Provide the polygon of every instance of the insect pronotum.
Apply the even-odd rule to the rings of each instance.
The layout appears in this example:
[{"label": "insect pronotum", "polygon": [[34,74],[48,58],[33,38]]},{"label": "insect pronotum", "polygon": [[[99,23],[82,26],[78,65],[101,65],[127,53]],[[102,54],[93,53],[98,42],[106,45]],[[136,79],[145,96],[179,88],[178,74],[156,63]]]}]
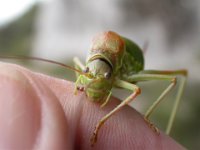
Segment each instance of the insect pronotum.
[{"label": "insect pronotum", "polygon": [[158,132],[157,128],[155,127],[148,121],[150,116],[157,106],[172,89],[176,84],[177,75],[181,75],[180,83],[177,94],[168,123],[166,130],[166,133],[169,134],[171,130],[180,101],[185,86],[187,75],[187,70],[170,70],[166,71],[156,70],[144,70],[144,59],[142,51],[134,42],[111,31],[108,31],[97,34],[93,39],[87,60],[85,65],[76,57],[74,58],[75,68],[69,66],[58,62],[41,58],[34,57],[18,56],[0,56],[0,58],[25,59],[29,59],[49,62],[63,66],[76,72],[77,78],[75,85],[75,95],[78,90],[84,91],[90,101],[101,103],[101,107],[105,106],[108,102],[110,98],[111,94],[111,89],[114,87],[118,87],[133,91],[131,92],[133,93],[120,103],[117,107],[112,110],[101,119],[97,124],[90,140],[92,147],[97,141],[98,133],[103,124],[115,113],[120,110],[123,106],[127,105],[139,95],[141,90],[135,83],[143,81],[160,80],[168,81],[170,82],[169,86],[165,89],[157,99],[149,108],[145,114],[144,118],[147,122],[151,128]]}]

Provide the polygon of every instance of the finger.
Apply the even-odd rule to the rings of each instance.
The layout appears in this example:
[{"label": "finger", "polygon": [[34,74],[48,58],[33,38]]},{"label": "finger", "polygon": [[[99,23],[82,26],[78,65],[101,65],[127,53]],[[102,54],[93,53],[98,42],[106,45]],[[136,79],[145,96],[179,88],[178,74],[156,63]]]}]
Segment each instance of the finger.
[{"label": "finger", "polygon": [[[59,100],[63,108],[55,107],[50,107],[47,105],[50,112],[59,112],[58,114],[54,115],[51,114],[50,116],[54,116],[53,118],[51,123],[55,123],[59,125],[55,128],[62,126],[62,128],[58,129],[54,129],[56,133],[57,131],[65,133],[66,136],[62,135],[62,133],[54,135],[58,136],[54,136],[60,141],[64,141],[67,143],[60,142],[60,146],[64,146],[69,145],[69,141],[74,144],[74,149],[91,149],[89,140],[92,133],[96,124],[100,118],[114,108],[119,102],[118,100],[112,99],[108,106],[103,109],[99,109],[99,105],[91,102],[86,98],[84,93],[79,93],[76,97],[73,93],[73,89],[74,85],[71,83],[46,76],[39,74],[29,73],[30,77],[35,79],[31,81],[31,85],[37,87],[36,94],[43,98],[43,94],[41,94],[40,90],[44,91],[49,90],[52,96],[47,96],[50,93],[46,94],[47,99],[51,99],[51,97],[57,98],[55,101],[58,102],[59,98]],[[99,137],[97,143],[93,149],[159,149],[182,149],[182,147],[170,138],[161,133],[160,137],[152,131],[143,120],[142,116],[133,109],[129,107],[126,107],[109,119],[105,124],[100,131]],[[53,144],[58,143],[56,139],[47,137],[46,141],[50,140]],[[59,116],[64,113],[62,110],[65,110],[65,117],[58,117],[57,120],[54,117]],[[40,84],[40,89],[36,86]],[[43,85],[46,89],[41,88]],[[59,104],[55,105],[59,107]],[[39,143],[45,143],[44,141]],[[50,104],[53,102],[51,100]],[[42,145],[49,144],[47,143]],[[25,72],[24,70],[19,68]],[[60,109],[61,111],[57,111]]]},{"label": "finger", "polygon": [[[84,94],[81,94],[77,96],[77,99],[73,98],[74,103],[74,109],[73,113],[78,113],[76,117],[72,117],[70,122],[76,120],[76,118],[80,118],[76,122],[76,129],[75,129],[77,133],[75,137],[75,145],[78,146],[77,149],[102,149],[106,150],[115,149],[184,149],[172,139],[162,133],[159,135],[152,130],[146,123],[141,115],[133,109],[128,106],[124,108],[109,119],[103,126],[100,130],[97,142],[93,148],[91,148],[90,138],[93,133],[95,126],[102,117],[109,112],[120,103],[117,99],[112,98],[108,106],[102,109],[99,106],[99,105],[91,102],[86,99]],[[70,102],[71,104],[70,100],[65,107],[66,114],[73,114],[69,113],[69,109],[71,111],[68,107]]]},{"label": "finger", "polygon": [[[124,108],[109,119],[100,130],[98,140],[96,144],[92,149],[129,149],[183,149],[183,147],[177,143],[171,138],[162,133],[159,135],[152,130],[140,114],[132,108],[128,106],[124,107]],[[46,76],[42,76],[44,83],[52,83],[49,87],[59,98],[69,122],[70,128],[75,134],[70,138],[74,138],[75,145],[75,149],[91,149],[90,138],[93,132],[95,126],[102,117],[109,112],[121,102],[118,99],[112,98],[111,99],[107,106],[102,109],[99,104],[89,101],[84,92],[78,92],[78,95],[74,95],[74,84],[63,80],[58,80],[54,78],[47,78]]]},{"label": "finger", "polygon": [[58,149],[71,149],[71,143],[69,137],[68,123],[63,110],[57,98],[51,90],[38,78],[33,77],[38,76],[20,67],[14,65],[4,64],[0,64],[0,123],[0,149],[21,149],[19,150],[28,149],[47,149],[51,150]]}]

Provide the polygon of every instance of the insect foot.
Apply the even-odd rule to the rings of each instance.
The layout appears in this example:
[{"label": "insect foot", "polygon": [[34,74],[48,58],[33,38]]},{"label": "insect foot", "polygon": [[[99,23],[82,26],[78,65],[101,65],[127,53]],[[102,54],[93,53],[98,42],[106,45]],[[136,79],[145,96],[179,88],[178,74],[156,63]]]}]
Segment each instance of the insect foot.
[{"label": "insect foot", "polygon": [[78,85],[77,90],[78,90],[82,92],[84,91],[84,87],[79,87]]},{"label": "insect foot", "polygon": [[91,144],[91,146],[92,148],[97,141],[98,133],[98,132],[101,125],[99,123],[98,126],[96,126],[94,131],[90,140]]},{"label": "insect foot", "polygon": [[[93,134],[90,140],[91,144],[91,147],[94,147],[94,145],[97,141],[97,132],[93,132]],[[95,131],[96,131],[96,130],[95,129]]]},{"label": "insect foot", "polygon": [[98,134],[99,130],[104,123],[106,121],[103,120],[99,121],[99,122],[96,126],[94,131],[90,140],[91,144],[91,147],[95,146],[94,145],[97,141]]},{"label": "insect foot", "polygon": [[159,129],[151,122],[150,121],[148,118],[144,117],[144,119],[147,124],[155,133],[159,135],[160,133]]}]

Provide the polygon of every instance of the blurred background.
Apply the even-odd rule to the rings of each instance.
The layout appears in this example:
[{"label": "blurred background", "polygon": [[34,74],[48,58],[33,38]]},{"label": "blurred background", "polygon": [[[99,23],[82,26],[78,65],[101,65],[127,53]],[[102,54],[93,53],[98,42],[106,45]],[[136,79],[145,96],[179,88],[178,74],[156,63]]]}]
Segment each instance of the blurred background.
[{"label": "blurred background", "polygon": [[[200,44],[199,40],[200,36],[200,1],[196,0],[122,0],[103,0],[99,1],[87,0],[21,0],[15,1],[8,0],[0,2],[0,55],[20,55],[41,57],[54,60],[65,63],[69,65],[73,65],[72,60],[73,56],[78,56],[83,62],[86,58],[92,37],[98,32],[108,30],[112,30],[135,41],[140,47],[144,46],[147,40],[149,44],[147,50],[144,52],[146,69],[187,69],[189,73],[187,84],[171,135],[174,139],[189,149],[196,149],[200,148],[200,89]],[[143,114],[148,107],[159,95],[166,87],[169,83],[153,81],[151,82],[138,83],[142,90],[142,95],[135,101],[131,105]],[[17,61],[21,64],[25,63],[28,68],[68,80],[75,80],[74,73],[52,64],[47,64],[39,62],[27,61]],[[164,130],[172,107],[177,88],[175,88],[155,112],[151,119],[158,127]],[[125,95],[121,96],[116,94],[116,89],[113,95],[123,99],[131,93],[124,90],[119,91]]]}]

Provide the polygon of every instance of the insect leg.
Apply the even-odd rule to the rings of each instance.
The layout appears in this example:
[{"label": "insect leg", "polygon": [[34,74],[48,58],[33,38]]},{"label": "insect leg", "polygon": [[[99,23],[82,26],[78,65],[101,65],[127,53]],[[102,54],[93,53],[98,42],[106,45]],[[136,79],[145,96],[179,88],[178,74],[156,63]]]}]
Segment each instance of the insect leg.
[{"label": "insect leg", "polygon": [[[84,70],[85,67],[78,57],[74,57],[73,60],[74,64],[76,69],[81,70],[81,71]],[[76,73],[77,78],[80,74],[79,75],[76,71]]]},{"label": "insect leg", "polygon": [[172,75],[181,75],[182,78],[180,79],[180,83],[176,97],[173,108],[172,109],[172,110],[168,123],[166,131],[167,134],[169,134],[171,130],[173,124],[177,111],[180,104],[180,100],[183,93],[184,87],[185,89],[185,85],[188,73],[187,70],[175,70],[171,71],[171,70],[166,71],[156,70],[146,70],[142,72],[145,73],[159,74]]},{"label": "insect leg", "polygon": [[[78,57],[74,57],[73,62],[74,60],[74,65],[77,70],[81,70],[82,71],[85,67],[82,63]],[[74,92],[75,96],[77,93],[78,85],[82,77],[82,75],[80,75],[77,71],[76,74],[77,79],[75,83],[75,87]]]},{"label": "insect leg", "polygon": [[110,91],[104,103],[100,105],[102,106],[100,106],[101,108],[104,107],[109,101],[110,97],[112,93],[111,91]]},{"label": "insect leg", "polygon": [[75,95],[77,95],[78,86],[79,82],[81,79],[82,75],[79,75],[75,83],[74,94]]},{"label": "insect leg", "polygon": [[158,105],[163,99],[170,91],[172,89],[176,82],[174,81],[176,80],[175,76],[177,75],[181,75],[180,83],[179,86],[177,94],[171,114],[167,125],[166,132],[168,134],[170,133],[178,108],[180,104],[180,99],[182,95],[185,86],[187,75],[187,71],[185,70],[166,71],[147,70],[141,72],[140,73],[127,78],[128,81],[131,82],[145,81],[154,80],[166,80],[171,81],[171,84],[167,87],[156,101],[150,107],[147,111],[145,115],[147,118],[151,115],[152,112]]},{"label": "insect leg", "polygon": [[136,97],[140,94],[140,88],[137,86],[133,84],[129,83],[125,81],[120,80],[116,80],[115,83],[116,86],[128,89],[133,91],[133,93],[123,101],[115,108],[110,112],[103,117],[98,123],[95,128],[95,129],[91,138],[91,142],[92,146],[96,143],[97,139],[98,133],[101,127],[106,121],[107,120],[115,113],[121,109],[121,108],[129,103]]}]

